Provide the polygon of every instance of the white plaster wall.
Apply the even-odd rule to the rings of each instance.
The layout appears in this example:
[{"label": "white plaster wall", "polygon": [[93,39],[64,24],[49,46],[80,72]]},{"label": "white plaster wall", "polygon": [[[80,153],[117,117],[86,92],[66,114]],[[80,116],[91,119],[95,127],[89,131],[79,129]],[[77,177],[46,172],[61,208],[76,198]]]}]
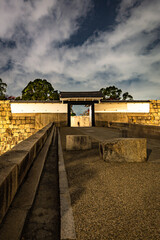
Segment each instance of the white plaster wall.
[{"label": "white plaster wall", "polygon": [[150,103],[127,103],[127,112],[138,112],[149,113],[150,109]]},{"label": "white plaster wall", "polygon": [[[59,103],[11,103],[11,112],[14,113],[67,113],[67,104]],[[95,113],[115,112],[119,112],[142,113],[149,113],[150,109],[150,103],[140,103],[142,102],[136,103],[120,103],[122,102],[116,103],[111,103],[107,102],[109,103],[103,103],[95,104]]]},{"label": "white plaster wall", "polygon": [[95,104],[95,112],[99,113],[108,112],[126,112],[127,110],[127,103],[113,103],[107,102],[109,103],[103,103]]},{"label": "white plaster wall", "polygon": [[67,113],[67,104],[57,103],[11,103],[11,112],[14,113]]},{"label": "white plaster wall", "polygon": [[112,102],[114,103],[107,102],[109,103],[105,103],[95,104],[95,113],[99,113],[114,112],[122,112],[139,113],[149,113],[150,109],[150,103],[140,103],[142,102],[134,103],[127,103],[129,102],[124,103],[118,102],[120,103],[115,102],[117,103]]}]

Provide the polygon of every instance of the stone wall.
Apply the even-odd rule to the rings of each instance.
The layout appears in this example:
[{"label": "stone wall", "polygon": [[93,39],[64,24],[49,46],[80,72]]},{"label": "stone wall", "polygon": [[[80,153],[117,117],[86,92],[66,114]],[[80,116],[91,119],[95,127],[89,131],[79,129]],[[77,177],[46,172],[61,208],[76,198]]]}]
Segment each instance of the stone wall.
[{"label": "stone wall", "polygon": [[[38,112],[30,113],[11,113],[11,106],[10,101],[0,101],[0,155],[5,152],[9,150],[18,143],[27,138],[38,130],[45,126],[51,122],[54,122],[56,126],[67,126],[67,113],[62,111],[58,112],[58,108],[55,112],[47,113],[42,113]],[[98,108],[102,108],[100,112],[95,112],[95,126],[108,126],[112,123],[125,123],[130,124],[145,125],[160,126],[160,100],[150,100],[150,108],[148,113],[138,112],[106,112],[108,111],[103,112],[105,103],[99,104]],[[126,104],[117,103],[115,107],[115,104],[115,103],[108,102],[107,105],[109,105],[109,110],[112,110],[112,105],[116,110],[122,110],[127,109]],[[52,112],[52,107],[56,105],[51,103],[50,108]],[[119,105],[124,105],[120,107],[124,109],[119,109]],[[62,103],[60,103],[61,108],[63,108]],[[136,105],[135,111],[138,110]],[[48,106],[44,104],[45,108]]]},{"label": "stone wall", "polygon": [[12,113],[11,110],[11,106],[10,101],[0,101],[0,155],[9,150],[13,147],[20,142],[24,140],[48,124],[52,122],[54,122],[56,126],[66,126],[67,124],[67,114],[65,113]]},{"label": "stone wall", "polygon": [[22,141],[30,136],[38,130],[36,129],[35,128],[35,118],[31,116],[12,116],[11,112],[10,101],[0,101],[0,155],[5,152],[9,150],[18,143]]},{"label": "stone wall", "polygon": [[136,124],[134,123],[141,124],[137,121],[144,119],[148,122],[146,122],[147,125],[150,118],[150,117],[149,113],[120,113],[111,113],[107,112],[109,113],[95,113],[95,120],[96,126],[102,126],[106,127],[107,126],[111,123],[131,123]]},{"label": "stone wall", "polygon": [[[160,100],[151,100],[150,103],[150,108],[148,113],[139,112],[135,113],[127,112],[107,112],[95,113],[95,120],[96,126],[109,126],[111,122],[112,123],[125,123],[134,124],[145,125],[160,126]],[[112,103],[109,104],[112,105]]]},{"label": "stone wall", "polygon": [[151,100],[150,103],[150,112],[147,114],[136,116],[138,115],[132,116],[128,116],[128,123],[135,124],[147,125],[160,126],[160,100]]},{"label": "stone wall", "polygon": [[[35,128],[38,129],[39,129],[45,126],[51,122],[54,122],[56,126],[60,127],[61,126],[67,126],[67,113],[34,113],[36,114],[32,114],[30,115],[35,117]],[[23,115],[27,115],[25,114],[23,114]],[[21,115],[22,117],[22,113]]]}]

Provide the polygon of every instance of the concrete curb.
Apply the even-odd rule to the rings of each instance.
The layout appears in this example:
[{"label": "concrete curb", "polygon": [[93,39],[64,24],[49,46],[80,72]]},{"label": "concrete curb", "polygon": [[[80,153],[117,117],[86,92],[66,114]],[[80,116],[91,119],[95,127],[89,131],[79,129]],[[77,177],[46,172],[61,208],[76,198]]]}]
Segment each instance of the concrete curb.
[{"label": "concrete curb", "polygon": [[65,168],[63,155],[61,143],[60,134],[58,129],[58,147],[59,165],[59,180],[60,198],[60,213],[61,219],[60,238],[61,240],[70,239],[76,239],[76,235],[75,228],[73,213],[71,205],[71,201],[70,196],[68,185],[67,176]]},{"label": "concrete curb", "polygon": [[4,219],[3,223],[1,224],[0,233],[0,239],[3,240],[7,240],[13,239],[11,240],[16,240],[20,239],[25,221],[34,201],[37,190],[42,172],[44,165],[48,152],[53,136],[54,131],[55,133],[55,126],[53,126],[51,132],[42,149],[39,153],[31,169],[30,170],[26,179],[22,186],[20,188],[5,218]]}]

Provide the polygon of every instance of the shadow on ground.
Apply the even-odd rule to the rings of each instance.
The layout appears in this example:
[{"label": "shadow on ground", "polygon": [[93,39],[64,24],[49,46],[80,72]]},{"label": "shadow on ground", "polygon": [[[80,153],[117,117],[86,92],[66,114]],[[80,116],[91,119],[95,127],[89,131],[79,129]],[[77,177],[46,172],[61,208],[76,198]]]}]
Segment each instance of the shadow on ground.
[{"label": "shadow on ground", "polygon": [[66,171],[68,176],[70,189],[71,189],[71,198],[72,204],[74,204],[81,198],[82,194],[85,194],[86,185],[88,185],[88,182],[93,178],[95,178],[97,171],[93,168],[92,167],[93,161],[92,163],[92,158],[95,158],[96,155],[98,160],[99,159],[98,150],[96,149],[91,149],[93,150],[79,151],[65,151],[64,156],[65,154],[65,159]]},{"label": "shadow on ground", "polygon": [[[96,161],[99,161],[99,154],[98,143],[96,142],[93,143],[93,149],[89,150],[77,151],[67,151],[65,150],[66,142],[66,135],[68,135],[72,134],[73,130],[73,129],[69,128],[63,128],[63,131],[61,131],[61,139],[64,156],[64,160],[67,174],[68,178],[68,183],[70,188],[71,200],[73,206],[79,199],[80,199],[83,194],[85,194],[86,185],[87,185],[89,180],[95,177],[97,171],[93,168],[92,167],[93,161],[92,157],[94,160],[96,155]],[[79,134],[79,130],[74,128],[74,135],[75,134]],[[89,168],[88,170],[88,166],[90,166]]]},{"label": "shadow on ground", "polygon": [[[141,163],[107,163],[100,159],[98,149],[93,149],[85,151],[64,151],[64,158],[69,185],[69,189],[71,196],[72,205],[76,228],[77,240],[88,240],[92,239],[111,240],[137,240],[150,239],[152,240],[159,239],[160,233],[159,227],[160,225],[160,200],[160,165],[158,160],[159,156],[159,145],[153,141],[149,141],[148,146],[148,161]],[[80,134],[80,130],[65,128],[61,132],[63,148],[65,150],[65,135],[76,134]],[[102,133],[102,129],[96,128],[98,137],[101,137]],[[109,133],[104,129],[103,137]]]}]

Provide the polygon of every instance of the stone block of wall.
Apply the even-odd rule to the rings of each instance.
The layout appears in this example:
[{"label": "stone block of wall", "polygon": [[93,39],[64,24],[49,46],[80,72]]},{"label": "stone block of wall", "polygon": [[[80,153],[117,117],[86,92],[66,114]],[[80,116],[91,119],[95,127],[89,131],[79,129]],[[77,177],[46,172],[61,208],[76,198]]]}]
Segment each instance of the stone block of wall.
[{"label": "stone block of wall", "polygon": [[99,144],[100,155],[103,159],[104,161],[109,162],[142,162],[146,161],[147,157],[147,143],[146,139],[142,138],[116,138],[118,139],[113,139],[104,141]]},{"label": "stone block of wall", "polygon": [[151,100],[150,103],[150,111],[147,115],[143,115],[143,114],[138,117],[139,116],[132,117],[134,116],[129,116],[128,121],[130,123],[135,124],[148,125],[159,126],[160,124],[160,100]]},{"label": "stone block of wall", "polygon": [[30,136],[38,130],[35,127],[35,117],[33,116],[29,116],[13,115],[11,114],[11,110],[10,101],[0,101],[0,155],[9,150],[18,143],[22,141]]}]

